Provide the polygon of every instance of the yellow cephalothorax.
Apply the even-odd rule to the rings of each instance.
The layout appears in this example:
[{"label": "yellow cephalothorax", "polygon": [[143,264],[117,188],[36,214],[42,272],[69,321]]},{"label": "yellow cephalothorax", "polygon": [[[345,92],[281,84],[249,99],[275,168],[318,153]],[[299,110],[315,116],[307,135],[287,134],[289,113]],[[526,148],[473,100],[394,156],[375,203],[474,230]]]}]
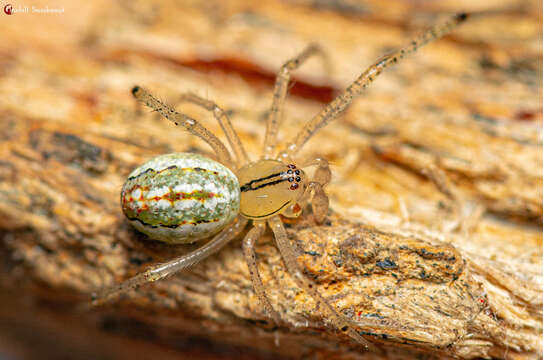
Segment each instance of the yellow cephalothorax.
[{"label": "yellow cephalothorax", "polygon": [[307,186],[306,177],[305,173],[293,164],[285,164],[276,160],[261,160],[249,164],[238,170],[237,174],[240,185],[241,196],[240,201],[240,213],[245,217],[252,219],[265,219],[278,214],[287,213],[287,215],[299,215],[301,208],[297,203],[304,193]]}]

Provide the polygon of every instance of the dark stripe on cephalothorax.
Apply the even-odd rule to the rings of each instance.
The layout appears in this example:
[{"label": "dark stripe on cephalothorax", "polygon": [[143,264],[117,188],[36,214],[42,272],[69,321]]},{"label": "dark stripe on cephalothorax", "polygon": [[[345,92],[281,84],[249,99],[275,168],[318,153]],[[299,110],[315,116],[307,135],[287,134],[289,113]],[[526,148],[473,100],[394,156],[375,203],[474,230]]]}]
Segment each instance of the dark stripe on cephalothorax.
[{"label": "dark stripe on cephalothorax", "polygon": [[[282,171],[281,173],[272,174],[268,176],[252,180],[242,186],[241,185],[241,189],[246,188],[250,189],[252,184],[265,180],[270,179],[274,177],[282,175]],[[247,191],[249,190],[244,190]],[[244,191],[243,189],[242,191]]]},{"label": "dark stripe on cephalothorax", "polygon": [[277,173],[265,177],[253,180],[241,186],[240,189],[241,192],[245,192],[259,189],[270,185],[274,185],[284,181],[285,181],[289,180],[286,178],[281,178],[281,179],[269,182],[252,187],[252,185],[258,182],[270,179],[274,177],[280,176],[284,173]]},{"label": "dark stripe on cephalothorax", "polygon": [[275,214],[281,210],[292,201],[289,200],[276,210],[268,214],[257,216],[251,216],[246,214],[242,212],[240,212],[242,215],[248,218],[253,218],[251,219],[259,218],[268,217]]},{"label": "dark stripe on cephalothorax", "polygon": [[255,187],[251,187],[247,184],[241,187],[240,186],[240,191],[243,192],[251,191],[259,189],[267,186],[274,185],[286,181],[288,181],[288,179],[281,179],[273,181],[270,182],[261,184]]},{"label": "dark stripe on cephalothorax", "polygon": [[159,174],[165,171],[174,169],[178,169],[182,171],[188,171],[207,172],[215,174],[213,175],[218,175],[218,172],[198,167],[190,168],[178,168],[177,165],[172,165],[170,166],[158,171],[152,168],[149,168],[144,171],[140,172],[138,175],[130,177],[126,180],[133,180],[138,178],[148,173],[152,173]]}]

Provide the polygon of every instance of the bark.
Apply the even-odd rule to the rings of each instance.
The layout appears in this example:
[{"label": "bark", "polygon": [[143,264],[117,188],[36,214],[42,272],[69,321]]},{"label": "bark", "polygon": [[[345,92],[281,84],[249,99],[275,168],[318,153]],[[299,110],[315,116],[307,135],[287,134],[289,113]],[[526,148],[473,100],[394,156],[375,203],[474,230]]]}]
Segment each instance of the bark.
[{"label": "bark", "polygon": [[[298,261],[335,308],[360,326],[359,330],[384,351],[380,358],[403,358],[422,353],[429,357],[537,359],[543,354],[543,163],[541,156],[543,133],[543,58],[540,51],[543,32],[543,7],[537,2],[478,2],[468,9],[444,8],[440,5],[405,2],[278,2],[265,0],[253,5],[242,2],[137,2],[47,3],[47,7],[66,7],[63,15],[16,14],[4,17],[6,40],[0,44],[0,211],[1,244],[0,351],[23,358],[157,358],[173,358],[181,355],[205,358],[258,358],[299,357],[353,359],[375,358],[335,330],[285,270],[270,232],[258,243],[259,268],[270,300],[283,322],[271,324],[254,294],[239,240],[185,273],[138,289],[112,304],[88,311],[84,306],[91,292],[200,246],[171,246],[151,241],[131,228],[120,212],[119,191],[128,172],[152,156],[177,150],[212,155],[206,144],[135,105],[129,91],[134,84],[142,85],[170,103],[189,90],[215,101],[228,111],[252,160],[259,156],[276,72],[284,61],[316,40],[328,55],[324,64],[312,59],[297,71],[280,133],[283,143],[292,138],[304,123],[373,61],[441,19],[437,14],[469,9],[476,13],[466,25],[387,71],[349,110],[310,141],[300,158],[324,157],[332,163],[333,181],[327,188],[332,206],[324,224],[315,224],[309,207],[298,220],[286,220],[289,236],[299,250]],[[209,113],[185,104],[177,107],[205,123],[215,134],[221,131]]]}]

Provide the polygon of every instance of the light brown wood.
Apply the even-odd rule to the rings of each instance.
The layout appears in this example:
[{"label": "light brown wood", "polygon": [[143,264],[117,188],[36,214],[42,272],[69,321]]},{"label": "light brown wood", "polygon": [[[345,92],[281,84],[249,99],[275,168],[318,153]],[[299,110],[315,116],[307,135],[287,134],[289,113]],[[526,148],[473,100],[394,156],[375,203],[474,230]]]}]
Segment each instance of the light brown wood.
[{"label": "light brown wood", "polygon": [[[174,247],[147,240],[130,227],[120,212],[119,193],[125,175],[151,156],[174,151],[190,151],[212,156],[212,151],[203,142],[135,104],[129,90],[138,83],[172,104],[187,90],[214,101],[228,113],[250,157],[255,160],[262,147],[266,115],[271,103],[274,77],[281,64],[314,41],[329,55],[330,70],[315,58],[296,71],[278,140],[286,143],[329,99],[384,53],[402,45],[431,25],[459,10],[474,11],[474,17],[451,35],[426,47],[380,78],[341,118],[325,128],[308,143],[302,155],[305,161],[319,156],[330,160],[334,177],[326,189],[332,206],[324,225],[316,226],[309,207],[299,220],[288,220],[287,233],[300,249],[299,262],[334,306],[354,321],[383,351],[382,358],[405,358],[422,352],[434,357],[534,359],[543,355],[543,129],[543,61],[541,50],[543,8],[539,2],[481,1],[459,9],[450,4],[369,1],[319,2],[263,0],[254,5],[240,1],[164,3],[131,2],[47,3],[47,7],[66,7],[63,15],[28,14],[2,15],[4,41],[0,43],[0,221],[1,235],[0,350],[24,358],[58,358],[58,353],[69,352],[76,358],[123,358],[192,356],[228,359],[243,349],[246,358],[300,357],[353,359],[375,358],[327,325],[327,321],[286,272],[268,231],[257,247],[259,268],[268,296],[283,321],[277,327],[269,323],[254,293],[239,240],[188,272],[140,289],[117,303],[88,312],[80,309],[92,290],[132,276],[146,267],[196,248],[199,244]],[[221,130],[209,112],[188,103],[178,107],[217,133]],[[433,166],[446,175],[455,196],[442,193],[425,171]],[[461,206],[462,218],[455,217],[454,196]]]}]

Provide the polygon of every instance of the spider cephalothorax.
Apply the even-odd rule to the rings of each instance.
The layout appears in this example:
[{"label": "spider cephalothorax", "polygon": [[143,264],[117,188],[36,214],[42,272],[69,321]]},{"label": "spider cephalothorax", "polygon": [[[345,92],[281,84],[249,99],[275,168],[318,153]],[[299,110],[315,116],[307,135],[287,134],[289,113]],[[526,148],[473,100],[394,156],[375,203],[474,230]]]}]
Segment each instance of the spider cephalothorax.
[{"label": "spider cephalothorax", "polygon": [[134,170],[126,181],[121,194],[121,203],[123,211],[137,229],[155,239],[173,243],[191,242],[214,235],[206,244],[194,251],[166,263],[157,265],[124,282],[93,295],[93,304],[99,304],[139,285],[158,280],[190,266],[217,251],[241,233],[250,220],[253,225],[243,240],[243,249],[255,291],[267,313],[278,324],[281,320],[269,301],[256,264],[255,243],[262,236],[267,224],[273,231],[277,245],[289,273],[300,287],[314,299],[318,309],[323,312],[334,326],[368,348],[372,346],[356,329],[365,325],[361,320],[355,321],[338,312],[318,291],[313,281],[305,277],[296,259],[297,253],[287,236],[280,214],[289,217],[299,216],[306,203],[311,203],[315,220],[322,223],[328,208],[328,199],[323,188],[330,180],[331,174],[326,160],[320,158],[304,166],[317,166],[312,179],[308,179],[304,172],[293,160],[306,142],[321,128],[333,120],[388,66],[397,62],[407,54],[415,51],[421,46],[447,33],[467,18],[467,14],[458,14],[450,20],[431,29],[402,49],[384,57],[368,68],[349,87],[309,121],[283,151],[278,152],[276,148],[277,132],[292,70],[296,69],[309,57],[322,52],[313,44],[282,66],[276,80],[272,105],[268,118],[262,158],[254,162],[250,161],[225,112],[215,103],[192,94],[186,94],[183,99],[211,111],[222,127],[233,152],[233,156],[219,139],[197,121],[175,110],[158,100],[141,87],[133,87],[132,93],[136,99],[205,141],[212,147],[219,163],[199,155],[180,153],[159,156]]},{"label": "spider cephalothorax", "polygon": [[240,214],[250,219],[266,219],[274,215],[282,214],[289,210],[298,208],[301,206],[296,207],[297,201],[301,199],[307,187],[307,182],[305,173],[293,164],[288,165],[276,160],[264,159],[249,164],[239,169],[237,173],[240,184],[241,195]]}]

